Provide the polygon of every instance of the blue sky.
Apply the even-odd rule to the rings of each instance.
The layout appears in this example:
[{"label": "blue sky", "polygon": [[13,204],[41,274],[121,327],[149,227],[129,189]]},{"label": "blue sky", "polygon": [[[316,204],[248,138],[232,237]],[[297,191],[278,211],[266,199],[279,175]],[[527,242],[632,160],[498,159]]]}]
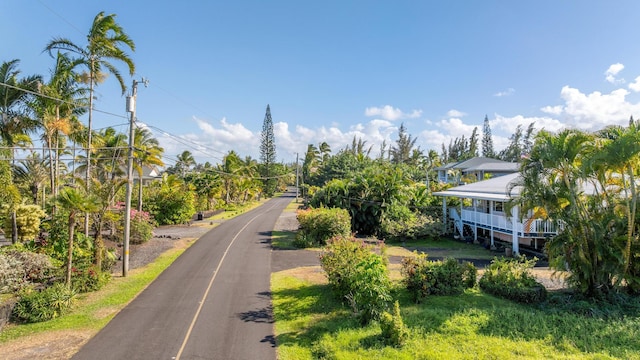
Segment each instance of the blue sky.
[{"label": "blue sky", "polygon": [[[259,157],[259,138],[267,103],[271,106],[278,160],[293,161],[296,153],[304,154],[309,143],[328,142],[335,153],[357,136],[372,146],[372,155],[378,155],[381,142],[394,143],[401,122],[423,150],[441,150],[441,145],[462,134],[468,137],[475,126],[481,127],[486,114],[490,119],[496,148],[503,148],[517,125],[536,121],[536,127],[556,130],[570,126],[593,131],[610,124],[626,124],[630,115],[640,119],[640,46],[637,39],[640,2],[636,1],[336,1],[191,1],[187,2],[141,1],[3,0],[0,4],[0,30],[3,35],[0,62],[19,58],[22,73],[48,75],[54,61],[42,50],[53,37],[64,37],[83,45],[93,18],[100,11],[117,14],[117,20],[137,45],[131,55],[137,66],[135,78],[149,78],[149,87],[139,87],[137,113],[138,123],[150,125],[166,150],[168,165],[182,149],[192,151],[199,162],[218,162],[231,148],[243,156]],[[125,102],[113,76],[98,87],[97,109],[118,115],[96,114],[96,127],[112,126],[126,133]],[[133,78],[125,77],[129,87]]]}]

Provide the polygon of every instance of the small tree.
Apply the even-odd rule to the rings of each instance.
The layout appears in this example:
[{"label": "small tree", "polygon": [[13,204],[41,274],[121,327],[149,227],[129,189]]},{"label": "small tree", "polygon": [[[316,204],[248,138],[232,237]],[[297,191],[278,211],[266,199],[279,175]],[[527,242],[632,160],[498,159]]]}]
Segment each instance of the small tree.
[{"label": "small tree", "polygon": [[66,268],[66,277],[65,281],[68,287],[71,283],[71,279],[73,255],[73,250],[74,238],[77,215],[81,213],[89,213],[95,211],[98,207],[96,199],[75,188],[66,188],[61,191],[56,199],[56,201],[64,211],[68,211],[68,248]]}]

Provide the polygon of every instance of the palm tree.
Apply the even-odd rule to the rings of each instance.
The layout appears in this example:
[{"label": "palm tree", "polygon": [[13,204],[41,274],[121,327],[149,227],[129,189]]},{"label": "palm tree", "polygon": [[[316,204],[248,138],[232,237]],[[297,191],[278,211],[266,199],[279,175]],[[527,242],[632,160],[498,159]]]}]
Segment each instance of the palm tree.
[{"label": "palm tree", "polygon": [[191,168],[193,166],[196,164],[195,160],[191,152],[185,150],[181,154],[177,156],[177,162],[175,165],[183,179],[186,174]]},{"label": "palm tree", "polygon": [[[94,91],[95,86],[104,78],[104,69],[115,76],[121,86],[122,94],[126,93],[126,86],[120,72],[110,61],[119,61],[127,65],[130,75],[135,74],[135,66],[133,61],[125,51],[127,47],[135,52],[135,44],[124,31],[122,27],[115,21],[116,14],[105,15],[103,11],[96,15],[87,36],[88,42],[84,47],[76,44],[65,38],[55,38],[44,48],[51,55],[54,50],[67,51],[78,55],[82,61],[82,65],[88,69],[87,77],[89,85],[89,107],[86,156],[87,160],[86,175],[86,186],[89,186],[92,140],[92,122]],[[85,233],[88,233],[88,216],[85,216]]]},{"label": "palm tree", "polygon": [[[46,183],[48,177],[46,168],[47,166],[44,160],[40,157],[38,153],[32,151],[25,160],[21,160],[18,165],[14,166],[13,170],[14,178],[17,182],[25,185],[29,192],[33,202],[33,204],[38,204],[38,197],[42,185]],[[42,204],[44,208],[44,196]]]},{"label": "palm tree", "polygon": [[[577,130],[565,130],[557,134],[539,131],[529,157],[523,160],[521,170],[523,176],[521,181],[511,186],[522,186],[519,197],[510,202],[509,206],[522,205],[521,215],[531,211],[534,217],[546,218],[552,220],[558,228],[563,230],[547,242],[547,249],[550,259],[550,265],[558,270],[570,270],[569,281],[586,294],[593,295],[606,292],[611,288],[613,276],[616,272],[615,250],[613,246],[616,230],[619,226],[606,200],[607,185],[599,182],[590,158],[599,152],[597,137]],[[591,183],[596,190],[595,194],[585,195],[583,187]]]},{"label": "palm tree", "polygon": [[330,155],[331,151],[330,145],[326,142],[323,142],[319,144],[319,148],[318,149],[320,153],[321,157],[321,162],[324,163],[327,161]]},{"label": "palm tree", "polygon": [[88,213],[94,211],[97,207],[96,200],[77,189],[73,188],[64,188],[59,194],[56,201],[63,210],[68,211],[68,248],[66,270],[66,283],[70,288],[71,282],[71,277],[73,256],[74,240],[77,213]]},{"label": "palm tree", "polygon": [[67,55],[58,52],[55,67],[52,71],[50,81],[40,87],[40,93],[46,96],[37,97],[32,105],[40,120],[39,126],[43,129],[42,137],[48,150],[50,185],[53,197],[57,195],[60,155],[64,150],[62,146],[66,141],[64,137],[70,134],[73,122],[77,122],[77,117],[87,111],[82,104],[86,89],[79,86],[79,76],[73,70],[82,61],[70,59]]},{"label": "palm tree", "polygon": [[627,223],[626,230],[626,242],[624,254],[624,262],[623,277],[627,275],[631,264],[632,252],[632,244],[636,237],[636,219],[638,208],[637,200],[639,190],[636,178],[640,167],[640,128],[635,122],[631,121],[628,127],[613,126],[605,129],[599,133],[601,140],[601,147],[595,154],[592,164],[597,165],[606,164],[607,168],[600,172],[612,178],[611,173],[617,174],[613,179],[622,196],[616,197],[622,201]]},{"label": "palm tree", "polygon": [[41,76],[34,75],[23,78],[19,78],[20,72],[18,68],[19,62],[18,58],[1,64],[0,67],[0,80],[3,84],[0,88],[0,139],[5,146],[12,147],[20,144],[31,143],[27,134],[30,130],[34,129],[36,124],[29,116],[29,109],[28,105],[33,93],[37,91],[38,87],[42,80]]},{"label": "palm tree", "polygon": [[[8,152],[11,164],[14,165],[14,158],[15,146],[19,145],[23,145],[31,142],[27,133],[34,128],[34,122],[28,116],[29,109],[27,105],[41,80],[39,75],[30,76],[23,78],[19,78],[20,72],[18,68],[19,60],[15,59],[8,62],[4,62],[0,67],[0,81],[3,85],[0,88],[0,144],[11,148]],[[12,242],[17,243],[17,227],[15,209],[13,208],[17,199],[12,193],[17,193],[12,190],[11,172],[7,167],[7,184],[2,184],[2,198],[11,206],[12,230]]]},{"label": "palm tree", "polygon": [[139,178],[138,207],[138,211],[142,211],[142,204],[143,170],[145,166],[164,166],[162,159],[162,155],[164,150],[159,144],[158,140],[154,138],[151,132],[145,128],[135,128],[134,142],[134,149],[135,167],[138,173]]}]

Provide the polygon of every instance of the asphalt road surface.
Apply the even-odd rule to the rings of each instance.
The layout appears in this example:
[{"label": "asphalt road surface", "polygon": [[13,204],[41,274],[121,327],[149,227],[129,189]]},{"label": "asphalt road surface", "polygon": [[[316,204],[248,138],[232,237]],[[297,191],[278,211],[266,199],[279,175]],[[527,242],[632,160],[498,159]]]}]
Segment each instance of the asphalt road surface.
[{"label": "asphalt road surface", "polygon": [[258,208],[223,223],[205,234],[188,249],[145,290],[125,308],[75,355],[72,359],[235,359],[275,359],[275,339],[273,328],[270,287],[271,260],[270,233],[283,209],[292,201],[292,192],[281,197],[271,199]]}]

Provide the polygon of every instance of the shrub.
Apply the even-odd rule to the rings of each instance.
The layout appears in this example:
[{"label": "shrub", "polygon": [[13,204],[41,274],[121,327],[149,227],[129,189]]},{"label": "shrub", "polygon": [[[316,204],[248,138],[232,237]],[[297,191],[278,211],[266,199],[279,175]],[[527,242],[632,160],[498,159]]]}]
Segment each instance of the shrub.
[{"label": "shrub", "polygon": [[146,198],[144,203],[155,221],[160,225],[183,224],[189,222],[196,211],[195,208],[195,193],[185,184],[182,181],[170,176],[162,182],[159,186],[151,186],[147,188]]},{"label": "shrub", "polygon": [[[21,204],[16,207],[16,219],[18,239],[21,242],[32,240],[39,234],[41,219],[45,217],[46,213],[37,205],[29,205]],[[5,233],[7,237],[11,237],[12,229],[11,216],[7,216],[4,226]]]},{"label": "shrub", "polygon": [[326,244],[328,240],[334,237],[339,236],[345,237],[351,235],[351,219],[347,210],[336,208],[322,208],[311,209],[298,211],[297,215],[300,229],[296,236],[301,238],[297,241],[301,245],[310,244],[322,246]]},{"label": "shrub", "polygon": [[381,256],[373,253],[369,247],[362,242],[351,238],[334,238],[329,243],[326,249],[321,256],[321,264],[328,277],[329,283],[337,297],[348,302],[356,316],[364,323],[379,319],[391,298],[391,283],[388,277],[385,259]]},{"label": "shrub", "polygon": [[388,207],[381,218],[380,227],[378,231],[380,237],[393,241],[416,240],[422,238],[438,238],[442,230],[442,224],[438,217],[433,217],[413,212],[408,207],[395,204]]},{"label": "shrub", "polygon": [[7,293],[14,292],[31,283],[42,283],[52,278],[55,268],[52,264],[49,256],[21,250],[25,248],[21,246],[12,246],[4,249],[0,253],[0,293]]},{"label": "shrub", "polygon": [[403,321],[400,312],[400,308],[397,300],[394,304],[393,315],[385,311],[382,315],[380,320],[381,334],[385,344],[392,346],[402,346],[406,341],[409,335],[409,332]]},{"label": "shrub", "polygon": [[21,288],[24,284],[24,272],[22,269],[22,263],[14,257],[4,254],[0,254],[0,293],[11,293]]},{"label": "shrub", "polygon": [[495,258],[487,268],[479,281],[479,285],[482,290],[493,295],[522,303],[538,303],[546,299],[547,293],[545,287],[536,281],[529,271],[534,265],[537,260],[536,258],[528,260],[523,256],[516,259],[501,259]]},{"label": "shrub", "polygon": [[402,261],[402,268],[403,282],[415,301],[417,302],[429,295],[456,295],[462,293],[465,288],[474,287],[477,271],[474,265],[470,263],[460,264],[456,259],[450,258],[443,261],[427,261],[427,254],[418,254],[414,257],[405,257]]},{"label": "shrub", "polygon": [[62,284],[58,284],[41,291],[30,289],[24,289],[19,295],[19,299],[13,310],[13,317],[20,321],[32,323],[37,322],[46,321],[60,316],[73,306],[76,297],[76,293]]},{"label": "shrub", "polygon": [[151,218],[149,213],[144,211],[131,210],[131,218],[130,224],[131,228],[130,237],[130,244],[141,244],[146,242],[153,237],[153,226]]},{"label": "shrub", "polygon": [[109,272],[104,272],[98,269],[93,265],[80,268],[76,267],[72,268],[72,274],[71,283],[74,290],[80,293],[92,292],[98,290],[108,283],[111,277]]}]

